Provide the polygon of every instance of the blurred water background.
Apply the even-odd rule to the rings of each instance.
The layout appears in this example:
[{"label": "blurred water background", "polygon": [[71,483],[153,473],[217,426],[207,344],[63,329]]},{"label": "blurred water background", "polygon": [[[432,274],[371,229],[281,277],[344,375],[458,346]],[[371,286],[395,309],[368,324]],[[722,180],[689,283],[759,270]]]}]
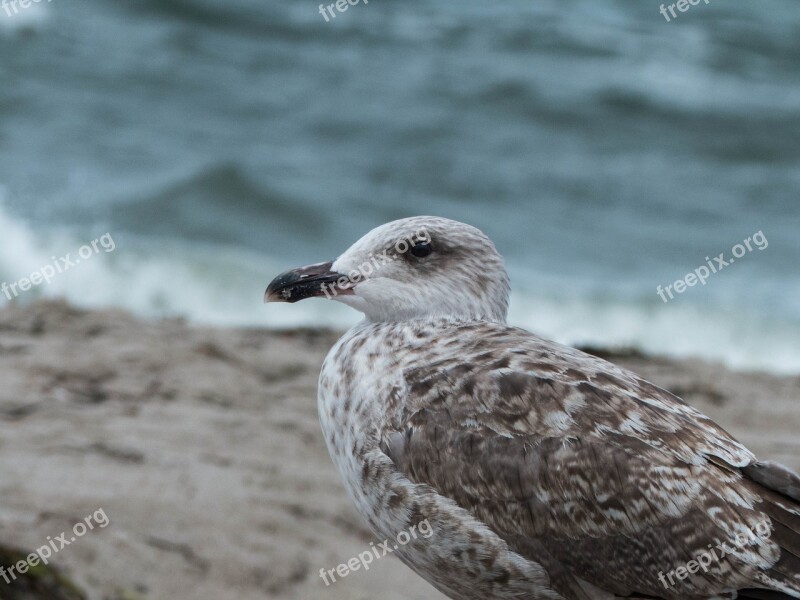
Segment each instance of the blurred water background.
[{"label": "blurred water background", "polygon": [[[344,307],[316,300],[290,306],[262,305],[264,286],[280,269],[334,257],[364,232],[388,220],[416,214],[436,214],[472,223],[489,233],[506,257],[514,288],[511,321],[563,342],[631,347],[660,354],[707,357],[738,367],[800,373],[800,3],[793,0],[700,3],[668,24],[658,11],[660,2],[623,0],[445,1],[421,0],[370,0],[325,23],[315,2],[262,0],[51,0],[9,15],[0,10],[0,282],[16,281],[108,231],[118,245],[21,297],[64,296],[81,306],[120,306],[148,316],[182,315],[199,322],[232,325],[350,325],[359,317]],[[761,229],[769,248],[753,252],[666,305],[655,292]]]}]

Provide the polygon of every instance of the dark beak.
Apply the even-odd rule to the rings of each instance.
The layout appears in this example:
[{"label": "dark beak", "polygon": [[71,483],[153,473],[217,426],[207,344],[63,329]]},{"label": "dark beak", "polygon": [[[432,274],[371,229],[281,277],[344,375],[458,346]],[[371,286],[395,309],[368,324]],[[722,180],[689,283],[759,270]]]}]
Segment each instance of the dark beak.
[{"label": "dark beak", "polygon": [[307,266],[287,271],[276,277],[267,287],[264,298],[264,302],[284,302],[293,303],[308,298],[325,296],[329,298],[340,293],[353,293],[344,285],[339,287],[336,283],[343,279],[347,280],[346,276],[331,270],[332,261]]}]

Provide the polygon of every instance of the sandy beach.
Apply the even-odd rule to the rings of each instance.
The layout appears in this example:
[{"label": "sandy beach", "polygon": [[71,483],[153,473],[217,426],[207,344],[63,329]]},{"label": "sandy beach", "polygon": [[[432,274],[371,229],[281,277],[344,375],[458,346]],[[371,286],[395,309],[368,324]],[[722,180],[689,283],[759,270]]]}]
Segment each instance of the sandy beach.
[{"label": "sandy beach", "polygon": [[[444,597],[390,555],[326,587],[319,575],[320,568],[332,569],[368,548],[373,539],[346,498],[323,443],[316,416],[316,382],[323,358],[340,333],[331,331],[206,328],[193,326],[179,319],[149,322],[120,311],[84,311],[56,301],[8,307],[0,311],[0,454],[3,466],[0,495],[0,559],[7,569],[16,558],[46,544],[101,509],[108,518],[107,526],[91,529],[49,558],[58,571],[40,570],[9,585],[0,579],[0,599],[188,600],[325,599],[439,599]],[[728,370],[716,364],[592,350],[670,390],[704,411],[759,455],[800,469],[800,378]]]}]

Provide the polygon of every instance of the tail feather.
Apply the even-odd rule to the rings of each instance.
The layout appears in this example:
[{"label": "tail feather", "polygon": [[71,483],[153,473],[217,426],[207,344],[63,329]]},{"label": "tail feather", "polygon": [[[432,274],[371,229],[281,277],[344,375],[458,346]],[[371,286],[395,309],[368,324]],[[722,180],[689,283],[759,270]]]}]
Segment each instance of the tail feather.
[{"label": "tail feather", "polygon": [[765,500],[765,508],[767,513],[774,521],[795,532],[800,532],[800,514],[797,509],[790,506],[790,501],[785,499],[774,492],[767,492]]},{"label": "tail feather", "polygon": [[783,495],[800,503],[800,475],[780,464],[770,461],[761,461],[752,464],[742,469],[745,476],[767,488]]},{"label": "tail feather", "polygon": [[792,558],[796,568],[795,573],[800,574],[800,533],[787,527],[783,523],[773,521],[773,539],[785,552],[787,558]]},{"label": "tail feather", "polygon": [[736,600],[791,600],[792,596],[779,592],[769,590],[749,589],[740,590],[736,596]]},{"label": "tail feather", "polygon": [[[726,594],[722,596],[716,596],[715,599],[746,600],[793,600],[795,596],[788,595],[782,592],[777,591],[752,588],[754,589],[743,589],[731,594],[733,595]],[[639,595],[634,595],[621,598],[618,597],[617,600],[658,600],[651,596]]]},{"label": "tail feather", "polygon": [[[783,466],[773,462],[758,462],[741,470],[745,476],[757,485],[757,490],[763,501],[756,507],[769,516],[772,522],[772,531],[771,540],[781,548],[781,556],[768,572],[760,574],[759,581],[775,592],[748,590],[749,596],[739,594],[739,598],[800,598],[800,476]],[[753,596],[754,591],[762,595]],[[771,592],[778,596],[769,596]]]}]

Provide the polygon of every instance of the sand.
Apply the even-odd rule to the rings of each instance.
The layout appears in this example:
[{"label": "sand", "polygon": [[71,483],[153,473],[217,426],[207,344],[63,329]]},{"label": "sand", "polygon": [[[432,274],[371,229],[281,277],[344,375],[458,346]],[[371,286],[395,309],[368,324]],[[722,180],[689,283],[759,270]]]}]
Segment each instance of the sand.
[{"label": "sand", "polygon": [[[322,359],[339,334],[329,331],[204,328],[176,319],[150,323],[120,311],[84,311],[53,301],[0,309],[0,455],[3,467],[0,482],[0,565],[8,567],[17,555],[41,547],[64,532],[73,537],[73,526],[101,509],[108,518],[107,527],[96,526],[49,558],[56,569],[10,587],[0,578],[0,600],[35,598],[242,600],[271,598],[349,600],[443,599],[441,595],[390,555],[326,587],[318,574],[362,553],[373,539],[346,498],[323,443],[316,416],[316,382]],[[800,469],[800,378],[737,372],[699,361],[671,360],[621,352],[610,359],[677,393],[707,413],[762,457]]]}]

